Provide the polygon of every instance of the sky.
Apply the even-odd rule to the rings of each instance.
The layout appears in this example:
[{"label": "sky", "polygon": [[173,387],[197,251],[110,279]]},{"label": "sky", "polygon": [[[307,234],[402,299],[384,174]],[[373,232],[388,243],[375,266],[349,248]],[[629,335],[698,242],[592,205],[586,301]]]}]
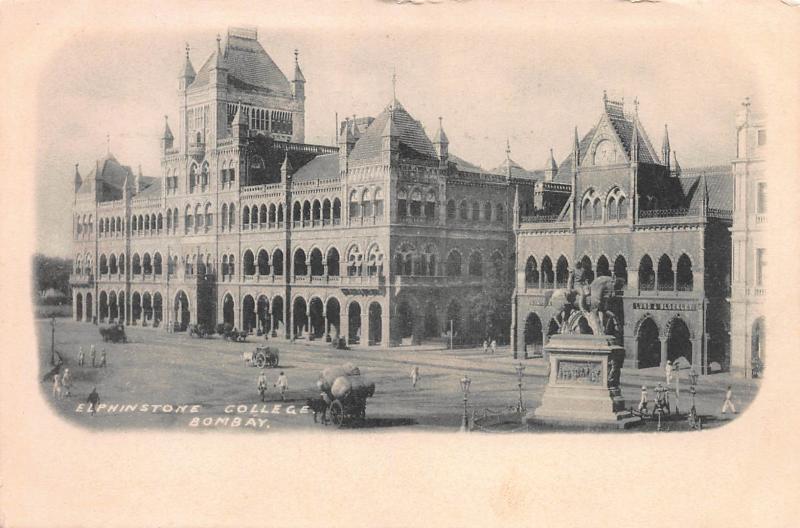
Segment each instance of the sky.
[{"label": "sky", "polygon": [[[397,98],[433,137],[441,115],[452,153],[490,170],[505,159],[506,140],[510,142],[512,159],[527,169],[542,169],[552,147],[558,162],[569,154],[575,125],[582,135],[600,119],[603,89],[614,99],[640,100],[639,116],[659,153],[665,123],[669,124],[671,145],[683,167],[729,163],[735,153],[735,116],[745,95],[756,97],[758,85],[750,64],[735,51],[736,43],[686,28],[667,24],[617,31],[612,27],[583,28],[579,34],[556,24],[541,24],[527,31],[472,27],[468,32],[427,26],[387,28],[367,24],[326,30],[260,25],[258,40],[290,80],[293,72],[293,50],[297,47],[306,82],[306,142],[332,145],[335,132],[335,116],[377,115],[392,97],[392,71],[397,72]],[[159,142],[166,114],[177,131],[177,77],[182,68],[185,42],[191,46],[191,59],[197,70],[216,46],[216,33],[226,34],[226,23],[215,29],[160,32],[134,31],[80,31],[53,56],[40,80],[36,122],[39,133],[37,160],[37,218],[39,226],[38,250],[48,255],[71,255],[71,213],[75,162],[85,176],[109,148],[119,161],[136,169],[140,164],[145,175],[159,175]]]}]

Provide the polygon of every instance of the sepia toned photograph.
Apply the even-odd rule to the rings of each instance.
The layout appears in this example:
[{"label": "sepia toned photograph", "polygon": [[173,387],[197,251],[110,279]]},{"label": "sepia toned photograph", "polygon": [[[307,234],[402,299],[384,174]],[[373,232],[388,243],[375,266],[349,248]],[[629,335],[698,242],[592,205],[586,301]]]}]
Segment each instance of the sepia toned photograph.
[{"label": "sepia toned photograph", "polygon": [[[475,1],[446,5],[374,4],[359,18],[353,5],[277,12],[208,10],[201,23],[176,17],[143,23],[145,13],[109,8],[101,17],[121,24],[81,24],[72,12],[38,61],[27,125],[36,139],[31,150],[29,301],[17,315],[31,327],[30,370],[17,376],[48,414],[45,422],[100,446],[144,434],[169,442],[257,442],[268,453],[272,442],[300,438],[298,446],[332,442],[399,442],[410,432],[435,442],[557,442],[711,442],[733,442],[774,372],[781,343],[767,308],[767,283],[777,264],[769,238],[782,185],[771,164],[791,112],[775,115],[778,86],[745,35],[712,21],[712,7],[596,5],[582,15],[551,5],[538,6],[542,17],[526,29],[521,4],[494,11]],[[505,491],[493,523],[507,526],[522,520]],[[213,522],[170,517],[171,525],[235,525],[233,517]],[[470,526],[475,517],[436,524]],[[444,12],[466,16],[444,23]],[[628,23],[617,14],[637,10]],[[287,517],[306,527],[309,517]]]}]

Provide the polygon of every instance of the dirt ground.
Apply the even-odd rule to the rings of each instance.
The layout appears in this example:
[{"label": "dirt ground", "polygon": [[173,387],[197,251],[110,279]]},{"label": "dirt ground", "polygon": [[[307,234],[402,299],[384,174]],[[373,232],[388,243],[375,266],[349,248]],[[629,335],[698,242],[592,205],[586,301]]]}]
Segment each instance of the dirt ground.
[{"label": "dirt ground", "polygon": [[[303,410],[307,398],[318,395],[314,384],[323,368],[352,361],[367,379],[376,383],[376,394],[367,401],[367,420],[355,429],[368,428],[372,431],[411,430],[456,431],[460,426],[464,408],[459,380],[466,374],[470,377],[469,412],[481,416],[485,410],[501,412],[517,404],[519,395],[513,357],[508,349],[500,349],[496,355],[484,355],[481,349],[438,350],[421,347],[388,349],[374,347],[334,350],[328,344],[271,340],[269,344],[280,349],[280,367],[265,370],[271,388],[263,405],[255,387],[260,369],[244,365],[242,354],[265,342],[261,337],[252,336],[247,343],[230,343],[219,337],[202,339],[150,329],[128,328],[128,344],[102,343],[97,326],[60,319],[56,324],[56,347],[73,376],[72,395],[61,399],[53,398],[51,381],[42,381],[42,394],[69,420],[94,429],[143,428],[194,430],[244,430],[271,432],[289,429],[325,429]],[[733,379],[725,373],[701,377],[697,388],[696,407],[708,427],[718,426],[739,415],[720,415],[726,385],[734,385],[734,401],[740,414],[750,403],[758,390],[758,381]],[[623,369],[622,382],[627,407],[637,405],[642,384],[648,385],[651,399],[656,383],[664,381],[660,369]],[[524,360],[523,399],[526,409],[538,407],[544,389],[546,365],[542,359]],[[41,319],[37,323],[42,377],[50,370],[50,323]],[[285,403],[272,385],[283,370],[290,381]],[[87,412],[86,398],[96,386],[102,405],[94,416]],[[685,413],[691,405],[687,377],[682,378],[680,409]],[[103,350],[107,353],[107,367],[91,367],[90,346],[95,345],[97,363]],[[419,367],[421,378],[416,389],[411,388],[410,373],[414,365]],[[685,421],[665,422],[664,430],[688,430]],[[78,347],[83,347],[87,365],[78,366]],[[638,431],[656,430],[655,422],[636,428]]]}]

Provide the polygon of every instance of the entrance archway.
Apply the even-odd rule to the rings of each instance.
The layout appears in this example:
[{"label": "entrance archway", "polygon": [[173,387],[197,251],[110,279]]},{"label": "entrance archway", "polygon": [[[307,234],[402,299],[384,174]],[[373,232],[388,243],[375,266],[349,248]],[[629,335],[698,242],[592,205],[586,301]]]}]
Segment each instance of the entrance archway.
[{"label": "entrance archway", "polygon": [[149,292],[145,292],[142,297],[143,313],[144,314],[143,321],[143,326],[148,326],[150,321],[152,321],[153,311],[151,294]]},{"label": "entrance archway", "polygon": [[269,308],[269,301],[265,295],[259,295],[257,302],[257,306],[256,310],[257,314],[258,331],[262,334],[265,334],[271,330],[271,324]]},{"label": "entrance archway", "polygon": [[536,313],[530,313],[526,320],[524,332],[524,341],[529,353],[537,355],[541,353],[543,344],[543,332],[541,320]]},{"label": "entrance archway", "polygon": [[279,330],[284,327],[284,305],[283,300],[281,296],[275,296],[272,301],[272,335],[276,336]]},{"label": "entrance archway", "polygon": [[667,359],[674,362],[677,359],[682,356],[692,365],[692,346],[690,333],[686,324],[681,318],[674,318],[669,326],[669,334],[667,344]]},{"label": "entrance archway", "polygon": [[413,312],[407,300],[403,300],[398,303],[397,310],[397,320],[398,336],[400,340],[405,340],[413,337],[413,325],[414,323]]},{"label": "entrance archway", "polygon": [[138,292],[133,292],[133,295],[131,295],[131,324],[134,325],[139,324],[139,321],[142,317],[142,295]]},{"label": "entrance archway", "polygon": [[338,339],[340,335],[340,306],[339,301],[333,297],[327,300],[326,306],[327,324],[328,328],[326,328],[326,336],[331,336],[335,339]]},{"label": "entrance archway", "polygon": [[250,332],[254,330],[256,326],[256,322],[255,299],[249,294],[244,296],[242,303],[242,319],[243,331]]},{"label": "entrance archway", "polygon": [[75,316],[75,321],[83,321],[83,296],[80,292],[76,294],[75,309],[74,308]]},{"label": "entrance archway", "polygon": [[92,294],[87,292],[85,302],[86,300],[86,321],[91,322],[93,321],[93,311]]},{"label": "entrance archway", "polygon": [[648,317],[641,324],[637,336],[637,355],[639,368],[648,368],[660,365],[661,357],[661,350],[658,327],[652,319]]},{"label": "entrance archway", "polygon": [[187,296],[184,291],[180,291],[175,295],[174,310],[174,320],[177,325],[177,330],[182,332],[187,330],[190,320],[189,302]]},{"label": "entrance archway", "polygon": [[233,327],[235,323],[235,319],[234,302],[232,297],[230,294],[226,294],[223,301],[223,322],[225,325],[229,325]]},{"label": "entrance archway", "polygon": [[438,318],[438,311],[434,302],[431,301],[426,304],[425,310],[424,331],[424,337],[429,338],[440,338],[441,327]]},{"label": "entrance archway", "polygon": [[163,319],[163,306],[162,297],[160,293],[156,292],[153,296],[153,326],[156,327],[160,326],[160,323]]},{"label": "entrance archway", "polygon": [[101,291],[99,298],[99,322],[105,322],[108,317],[108,300],[106,291]]},{"label": "entrance archway", "polygon": [[361,332],[361,306],[355,301],[350,303],[348,310],[348,343],[359,343]]},{"label": "entrance archway", "polygon": [[316,297],[310,300],[309,307],[310,316],[309,325],[309,335],[311,338],[316,339],[323,337],[325,333],[325,323],[323,315],[323,305],[321,299]]},{"label": "entrance archway", "polygon": [[369,345],[377,345],[381,343],[382,339],[382,309],[380,304],[376,302],[372,302],[369,307]]},{"label": "entrance archway", "polygon": [[459,305],[455,300],[451,300],[447,307],[445,324],[446,332],[450,332],[452,322],[453,339],[455,340],[461,336],[461,311]]},{"label": "entrance archway", "polygon": [[109,295],[109,322],[116,322],[119,315],[119,311],[117,301],[117,297],[116,292],[112,291]]},{"label": "entrance archway", "polygon": [[294,301],[292,307],[292,316],[293,336],[298,337],[302,337],[304,330],[308,328],[308,324],[307,305],[305,300],[301,297],[297,297]]}]

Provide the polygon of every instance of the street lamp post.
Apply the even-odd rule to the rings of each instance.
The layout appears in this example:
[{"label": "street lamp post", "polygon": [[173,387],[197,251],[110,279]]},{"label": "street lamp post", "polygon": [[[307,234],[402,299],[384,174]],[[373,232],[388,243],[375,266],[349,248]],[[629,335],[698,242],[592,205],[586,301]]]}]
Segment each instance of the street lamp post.
[{"label": "street lamp post", "polygon": [[471,379],[465,374],[463,378],[460,381],[461,388],[463,396],[464,412],[463,414],[461,427],[460,432],[469,432],[469,422],[467,406],[468,400],[469,388],[471,383]]},{"label": "street lamp post", "polygon": [[518,379],[519,401],[518,399],[517,411],[521,413],[525,412],[525,409],[522,396],[522,383],[523,379],[524,371],[526,367],[520,362],[515,368],[517,375]]},{"label": "street lamp post", "polygon": [[55,349],[54,345],[55,339],[55,326],[56,322],[55,317],[51,317],[51,323],[51,365],[56,365],[55,354]]}]

